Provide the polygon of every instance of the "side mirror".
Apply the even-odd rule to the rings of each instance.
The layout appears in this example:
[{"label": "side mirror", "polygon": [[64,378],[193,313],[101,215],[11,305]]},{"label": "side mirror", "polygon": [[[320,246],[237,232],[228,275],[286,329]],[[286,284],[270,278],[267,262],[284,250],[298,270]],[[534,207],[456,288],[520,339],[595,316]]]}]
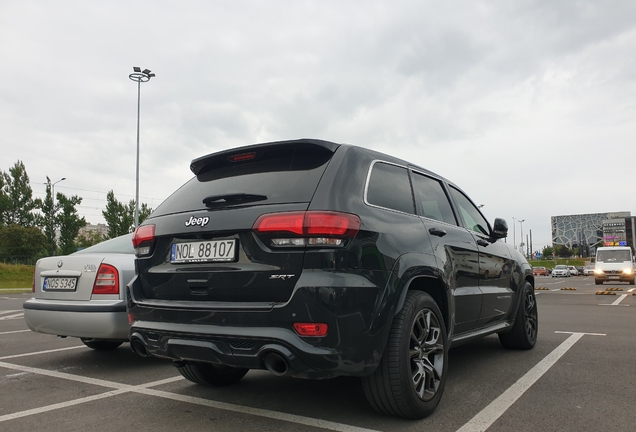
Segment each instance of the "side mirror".
[{"label": "side mirror", "polygon": [[492,234],[492,238],[493,237],[497,239],[503,238],[506,238],[508,234],[508,226],[505,220],[500,218],[496,218],[494,222]]}]

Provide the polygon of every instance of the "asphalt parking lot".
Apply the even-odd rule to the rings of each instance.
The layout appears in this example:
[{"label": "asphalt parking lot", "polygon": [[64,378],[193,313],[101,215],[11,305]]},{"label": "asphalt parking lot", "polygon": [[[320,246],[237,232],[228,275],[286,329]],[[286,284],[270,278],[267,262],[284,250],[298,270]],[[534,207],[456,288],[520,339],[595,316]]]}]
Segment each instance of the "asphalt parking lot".
[{"label": "asphalt parking lot", "polygon": [[[0,430],[19,432],[37,430],[68,432],[92,429],[99,431],[142,430],[146,431],[255,430],[298,431],[420,431],[425,430],[470,432],[483,430],[494,431],[627,431],[636,429],[636,297],[633,286],[621,283],[595,286],[592,277],[553,278],[540,276],[536,281],[539,308],[539,341],[534,350],[524,352],[504,350],[495,336],[450,350],[447,388],[437,411],[429,418],[413,421],[383,416],[372,410],[366,402],[359,380],[353,378],[313,381],[276,377],[264,371],[251,371],[236,385],[223,388],[205,388],[184,380],[167,361],[135,356],[126,343],[113,352],[98,352],[85,347],[78,339],[62,339],[29,331],[22,316],[22,304],[31,294],[0,294]],[[620,288],[614,295],[596,295],[598,290]]]}]

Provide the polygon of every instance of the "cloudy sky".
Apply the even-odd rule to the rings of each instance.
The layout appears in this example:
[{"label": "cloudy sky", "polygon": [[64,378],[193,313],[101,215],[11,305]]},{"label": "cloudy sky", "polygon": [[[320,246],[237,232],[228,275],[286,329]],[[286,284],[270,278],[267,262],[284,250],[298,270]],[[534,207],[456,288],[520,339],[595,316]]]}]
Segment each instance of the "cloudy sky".
[{"label": "cloudy sky", "polygon": [[190,177],[189,164],[193,158],[232,147],[261,142],[309,137],[363,146],[401,157],[451,179],[468,193],[490,219],[504,217],[520,243],[520,229],[532,231],[535,250],[550,243],[550,216],[617,211],[636,211],[634,168],[636,157],[636,3],[632,1],[411,1],[407,0],[289,1],[270,0],[162,1],[74,1],[0,0],[0,169],[6,171],[20,159],[25,164],[36,197],[44,196],[46,175],[54,181],[66,176],[55,191],[83,197],[80,213],[91,223],[100,223],[109,189],[123,202],[135,197],[137,85],[128,79],[134,65],[153,70],[157,76],[141,86],[140,200],[154,208]]}]

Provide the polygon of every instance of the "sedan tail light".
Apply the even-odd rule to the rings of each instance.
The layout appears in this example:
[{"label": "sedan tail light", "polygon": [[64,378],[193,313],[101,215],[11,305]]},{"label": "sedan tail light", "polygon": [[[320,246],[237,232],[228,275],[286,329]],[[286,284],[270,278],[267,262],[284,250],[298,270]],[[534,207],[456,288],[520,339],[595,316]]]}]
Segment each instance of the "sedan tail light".
[{"label": "sedan tail light", "polygon": [[119,294],[119,277],[118,270],[114,266],[107,264],[101,264],[98,270],[94,284],[92,294]]}]

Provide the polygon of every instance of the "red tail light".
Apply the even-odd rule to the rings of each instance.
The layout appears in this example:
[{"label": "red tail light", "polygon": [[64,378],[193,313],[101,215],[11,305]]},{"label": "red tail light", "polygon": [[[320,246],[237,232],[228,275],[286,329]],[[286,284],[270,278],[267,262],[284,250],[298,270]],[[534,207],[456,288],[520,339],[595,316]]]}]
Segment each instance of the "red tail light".
[{"label": "red tail light", "polygon": [[263,233],[291,233],[303,236],[350,237],[355,237],[360,228],[360,220],[358,216],[346,213],[322,211],[309,211],[305,212],[296,212],[265,214],[258,218],[253,227],[256,232]]},{"label": "red tail light", "polygon": [[150,224],[137,227],[133,236],[132,240],[134,249],[137,256],[142,256],[150,254],[151,252],[155,237],[155,224]]},{"label": "red tail light", "polygon": [[328,325],[324,323],[295,323],[293,324],[295,331],[301,336],[312,337],[322,337],[327,335],[328,329]]},{"label": "red tail light", "polygon": [[98,270],[93,288],[93,294],[119,294],[119,275],[117,270],[114,266],[107,264],[101,264]]}]

